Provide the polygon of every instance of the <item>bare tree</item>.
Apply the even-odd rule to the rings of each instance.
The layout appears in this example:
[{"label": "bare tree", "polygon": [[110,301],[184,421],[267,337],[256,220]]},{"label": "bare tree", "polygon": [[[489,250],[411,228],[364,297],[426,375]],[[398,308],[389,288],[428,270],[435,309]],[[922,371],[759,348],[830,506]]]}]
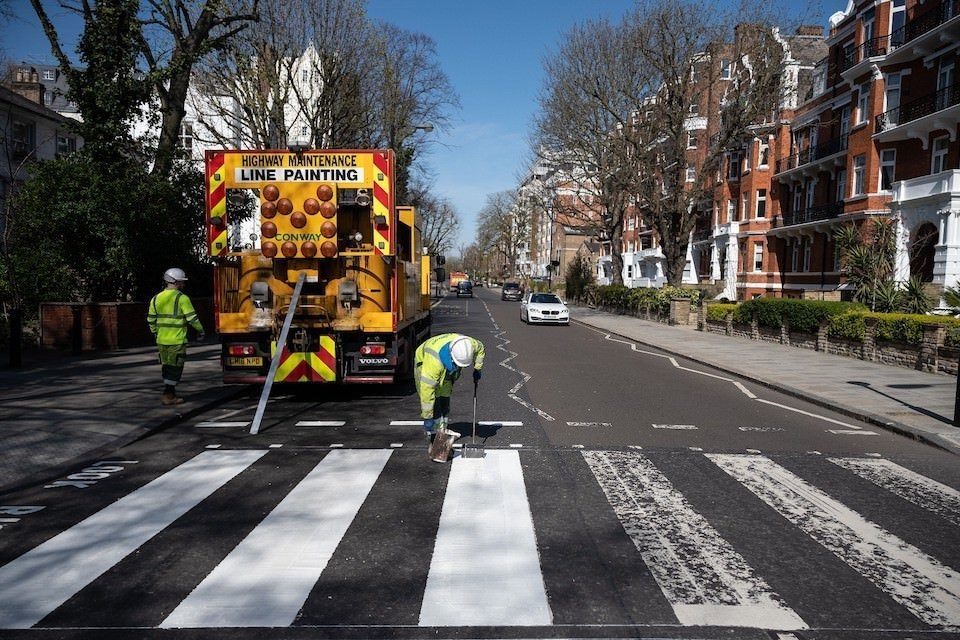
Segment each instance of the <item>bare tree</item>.
[{"label": "bare tree", "polygon": [[456,231],[460,224],[459,216],[455,208],[448,200],[435,196],[427,185],[415,183],[410,191],[410,204],[416,207],[421,217],[423,245],[429,249],[431,253],[441,255],[448,253],[453,247]]},{"label": "bare tree", "polygon": [[515,191],[507,190],[488,195],[484,206],[478,214],[477,223],[477,245],[482,248],[487,248],[492,254],[500,256],[509,275],[516,275],[520,249],[529,239],[529,216],[520,213],[517,203]]},{"label": "bare tree", "polygon": [[[720,14],[716,5],[698,0],[648,0],[618,23],[601,20],[577,25],[568,34],[557,56],[545,61],[546,79],[537,126],[537,144],[572,165],[574,179],[584,185],[583,194],[601,209],[601,238],[610,242],[614,283],[622,284],[621,245],[624,219],[633,199],[646,222],[657,230],[667,264],[668,282],[679,285],[684,269],[689,235],[716,185],[716,173],[725,153],[743,140],[749,126],[773,111],[778,95],[782,55],[772,30],[757,23],[741,29],[733,39],[733,14]],[[696,176],[687,170],[693,159],[688,153],[689,132],[704,125],[691,119],[700,118],[710,123],[708,152],[696,159]],[[730,72],[730,80],[719,84],[720,74]]]}]

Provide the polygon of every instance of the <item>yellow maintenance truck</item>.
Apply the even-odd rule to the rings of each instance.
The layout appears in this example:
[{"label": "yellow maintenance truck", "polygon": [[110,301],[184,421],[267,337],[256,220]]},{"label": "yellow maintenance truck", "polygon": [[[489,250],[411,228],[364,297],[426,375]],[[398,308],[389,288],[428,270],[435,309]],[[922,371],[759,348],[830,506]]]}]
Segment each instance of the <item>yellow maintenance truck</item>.
[{"label": "yellow maintenance truck", "polygon": [[219,150],[205,152],[208,253],[214,261],[214,305],[217,330],[221,339],[224,381],[254,383],[390,383],[412,375],[415,348],[430,335],[430,256],[423,250],[418,216],[413,207],[395,205],[395,162],[392,150],[241,151]]}]

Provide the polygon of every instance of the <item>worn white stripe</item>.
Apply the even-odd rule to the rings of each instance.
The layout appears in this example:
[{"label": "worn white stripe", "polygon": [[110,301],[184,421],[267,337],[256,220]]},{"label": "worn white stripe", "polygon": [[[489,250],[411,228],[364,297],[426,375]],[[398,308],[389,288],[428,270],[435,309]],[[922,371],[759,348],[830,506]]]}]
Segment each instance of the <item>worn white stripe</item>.
[{"label": "worn white stripe", "polygon": [[391,450],[331,451],[277,506],[199,585],[162,623],[162,627],[271,627],[290,626],[391,455]]},{"label": "worn white stripe", "polygon": [[203,500],[265,454],[263,450],[205,451],[0,568],[0,628],[29,628]]},{"label": "worn white stripe", "polygon": [[804,622],[720,535],[704,517],[695,511],[684,497],[642,453],[605,451],[584,451],[582,455],[592,470],[626,532],[633,541],[681,623],[685,625],[720,625],[788,630],[808,628]]},{"label": "worn white stripe", "polygon": [[873,483],[922,508],[944,518],[955,525],[960,526],[960,491],[887,460],[879,459],[849,458],[828,458],[832,463],[851,471]]},{"label": "worn white stripe", "polygon": [[960,626],[960,574],[954,570],[875,524],[766,457],[728,454],[707,454],[711,460],[817,542],[833,553],[924,622],[934,626]]},{"label": "worn white stripe", "polygon": [[250,425],[249,421],[245,422],[233,421],[205,421],[196,424],[196,428],[236,428],[234,427],[244,428]]},{"label": "worn white stripe", "polygon": [[345,425],[345,421],[327,420],[319,420],[315,421],[300,421],[296,423],[296,427],[339,427]]},{"label": "worn white stripe", "polygon": [[569,426],[578,427],[609,427],[613,425],[608,422],[572,422],[568,421],[566,424]]},{"label": "worn white stripe", "polygon": [[776,402],[760,398],[756,398],[757,401],[766,404],[818,419],[835,424],[848,427],[854,429],[861,429],[862,427],[841,421],[818,414],[810,412]]},{"label": "worn white stripe", "polygon": [[876,432],[863,430],[858,430],[828,429],[827,432],[837,435],[847,435],[870,436],[874,436],[878,435]]},{"label": "worn white stripe", "polygon": [[541,571],[531,512],[527,498],[518,451],[488,450],[484,458],[455,458],[452,465],[418,623],[422,626],[524,626],[553,624]]},{"label": "worn white stripe", "polygon": [[698,427],[696,425],[688,424],[652,424],[653,429],[674,430],[698,430]]}]

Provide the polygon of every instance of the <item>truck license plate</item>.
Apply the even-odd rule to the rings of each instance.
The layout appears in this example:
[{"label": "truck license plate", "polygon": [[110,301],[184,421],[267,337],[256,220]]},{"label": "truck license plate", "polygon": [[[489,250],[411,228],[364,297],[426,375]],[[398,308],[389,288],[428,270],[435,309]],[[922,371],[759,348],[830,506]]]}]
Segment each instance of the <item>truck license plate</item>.
[{"label": "truck license plate", "polygon": [[227,357],[227,366],[256,367],[262,366],[262,357]]}]

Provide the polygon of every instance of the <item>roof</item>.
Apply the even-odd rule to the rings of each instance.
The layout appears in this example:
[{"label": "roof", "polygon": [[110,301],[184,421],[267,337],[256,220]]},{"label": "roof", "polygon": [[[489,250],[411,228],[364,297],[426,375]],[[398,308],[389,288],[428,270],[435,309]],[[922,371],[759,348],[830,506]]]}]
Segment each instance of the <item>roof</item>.
[{"label": "roof", "polygon": [[9,104],[15,107],[53,121],[62,123],[71,122],[70,119],[43,105],[36,103],[4,86],[0,85],[0,104]]}]

